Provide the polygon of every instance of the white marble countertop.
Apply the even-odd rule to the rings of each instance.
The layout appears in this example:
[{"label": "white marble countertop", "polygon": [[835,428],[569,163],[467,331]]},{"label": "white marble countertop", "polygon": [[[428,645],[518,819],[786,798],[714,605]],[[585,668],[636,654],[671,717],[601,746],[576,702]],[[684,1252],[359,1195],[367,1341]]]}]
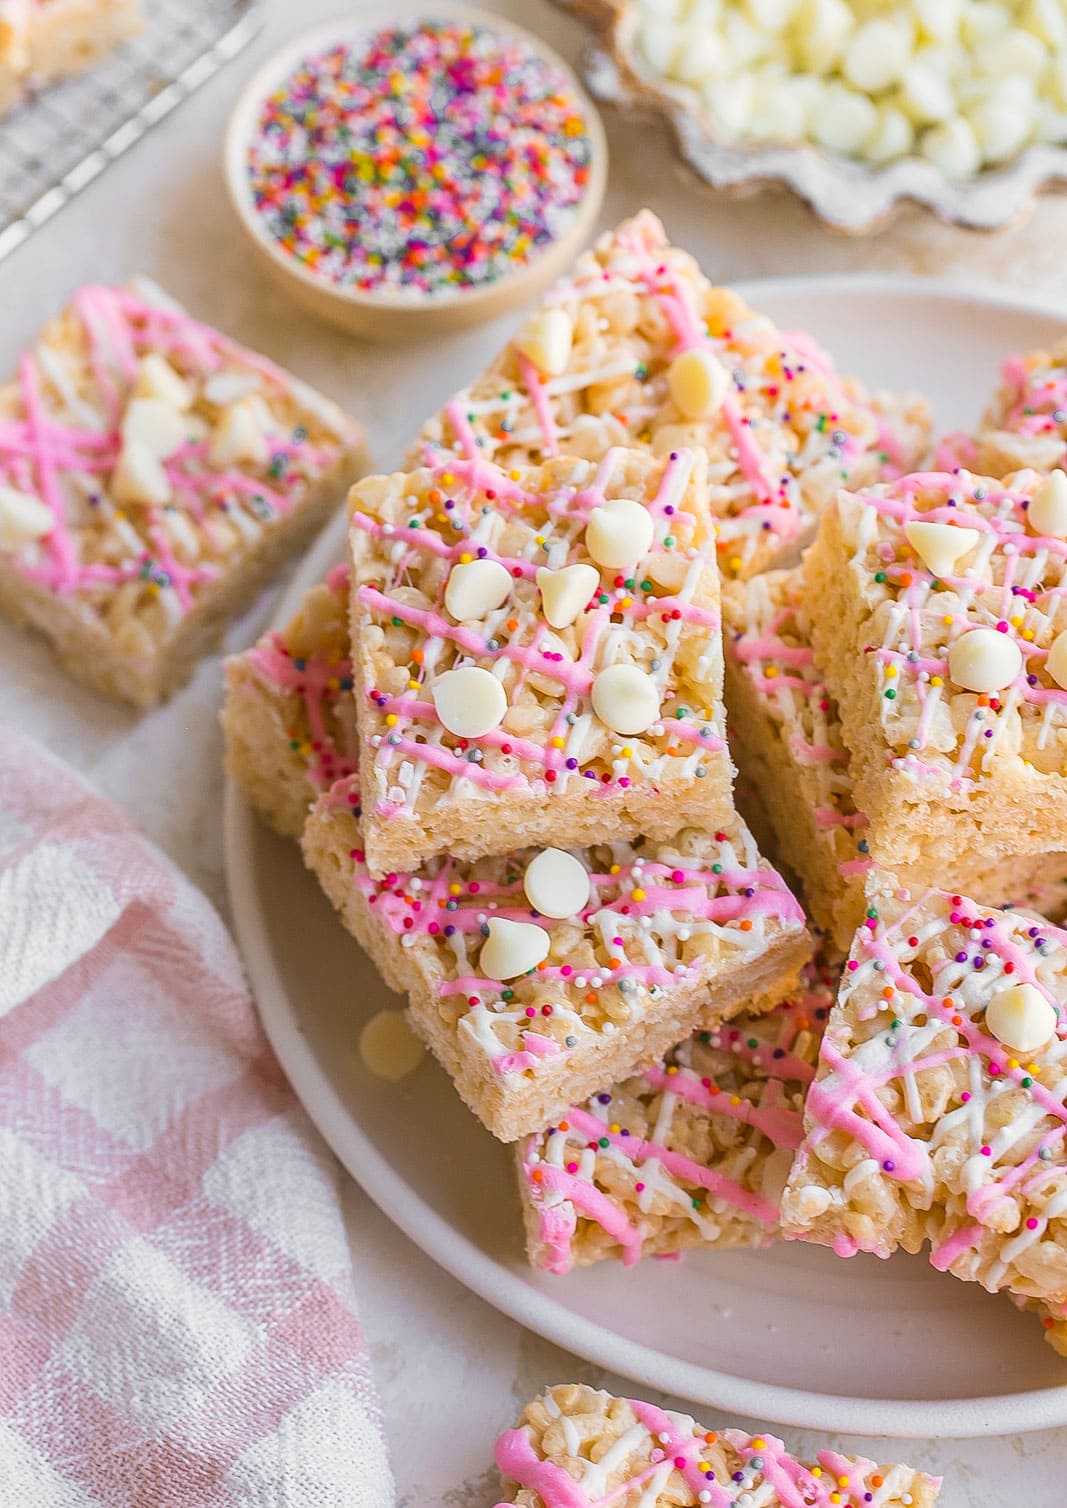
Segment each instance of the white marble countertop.
[{"label": "white marble countertop", "polygon": [[[11,370],[20,347],[77,283],[148,272],[199,314],[321,384],[365,423],[379,465],[390,466],[421,419],[447,395],[459,373],[476,370],[501,340],[496,326],[434,343],[433,349],[373,349],[306,320],[259,276],[223,198],[218,154],[228,105],[256,60],[298,28],[337,13],[340,0],[266,0],[265,28],[254,45],[0,267],[0,370]],[[520,1329],[440,1271],[350,1184],[347,1197],[364,1322],[371,1338],[402,1505],[482,1508],[496,1500],[490,1442],[523,1402],[547,1383],[571,1378],[627,1386]],[[675,240],[699,254],[707,270],[724,279],[782,273],[875,270],[994,280],[1064,293],[1063,248],[1067,243],[1067,199],[1046,198],[1029,224],[990,237],[964,233],[910,211],[876,239],[855,242],[827,233],[796,202],[776,192],[743,202],[717,201],[689,182],[658,126],[608,119],[613,169],[603,220],[607,225],[647,203],[664,218]],[[0,625],[0,716],[33,733],[121,802],[223,908],[218,661],[204,664],[194,683],[170,707],[140,718],[82,692],[57,671],[43,646]],[[946,1474],[945,1508],[1062,1508],[1067,1494],[1067,1431],[958,1442],[908,1442],[898,1448],[914,1464]],[[580,29],[539,0],[481,0],[544,33],[568,58],[579,54]],[[234,646],[247,642],[271,611],[268,600],[231,636]],[[786,1438],[805,1450],[813,1442],[794,1430]]]}]

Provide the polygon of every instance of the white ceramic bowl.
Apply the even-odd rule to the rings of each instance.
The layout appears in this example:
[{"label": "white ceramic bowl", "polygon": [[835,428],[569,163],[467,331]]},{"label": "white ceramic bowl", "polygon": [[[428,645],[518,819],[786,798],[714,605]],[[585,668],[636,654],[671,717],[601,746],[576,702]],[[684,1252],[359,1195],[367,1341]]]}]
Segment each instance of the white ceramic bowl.
[{"label": "white ceramic bowl", "polygon": [[[494,14],[448,0],[398,0],[307,31],[290,40],[256,71],[240,94],[229,121],[224,144],[224,174],[230,200],[256,254],[271,275],[304,309],[355,334],[378,341],[427,336],[493,319],[534,298],[566,269],[590,236],[603,200],[607,174],[607,146],[600,118],[590,98],[567,64],[538,38],[520,26]],[[247,152],[264,101],[303,59],[341,43],[356,44],[383,28],[406,20],[456,21],[477,24],[506,39],[514,38],[566,76],[581,107],[592,149],[589,180],[561,236],[509,272],[476,289],[451,289],[424,297],[370,293],[338,286],[314,273],[272,239],[254,205],[248,182]]]}]

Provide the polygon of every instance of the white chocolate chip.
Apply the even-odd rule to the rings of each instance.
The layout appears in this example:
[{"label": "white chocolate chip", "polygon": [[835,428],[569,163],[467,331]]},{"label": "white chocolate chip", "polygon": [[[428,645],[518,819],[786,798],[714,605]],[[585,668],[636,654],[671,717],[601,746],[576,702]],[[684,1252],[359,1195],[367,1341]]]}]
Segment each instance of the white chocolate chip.
[{"label": "white chocolate chip", "polygon": [[[232,403],[255,392],[258,387],[258,380],[255,374],[244,372],[218,372],[208,377],[203,390],[205,399],[212,405],[221,407]],[[301,395],[301,402],[305,401]]]},{"label": "white chocolate chip", "polygon": [[911,151],[914,140],[914,131],[910,120],[901,110],[889,104],[881,109],[879,125],[873,137],[868,140],[865,149],[865,155],[873,164],[880,165],[902,158]]},{"label": "white chocolate chip", "polygon": [[432,695],[438,719],[448,731],[459,737],[474,738],[482,737],[500,724],[507,711],[507,698],[500,681],[488,670],[474,665],[446,671],[432,686]]},{"label": "white chocolate chip", "polygon": [[796,19],[796,38],[800,58],[805,67],[815,73],[826,73],[834,67],[842,52],[855,23],[852,10],[845,0],[802,0]]},{"label": "white chocolate chip", "polygon": [[878,110],[869,97],[837,82],[827,86],[824,102],[814,120],[813,127],[815,139],[829,150],[851,155],[858,153],[865,143],[875,135],[879,122]]},{"label": "white chocolate chip", "polygon": [[520,922],[494,917],[488,921],[488,936],[482,948],[478,966],[486,978],[503,981],[518,977],[532,970],[548,956],[551,944],[548,932],[537,924]]},{"label": "white chocolate chip", "polygon": [[1026,520],[1036,533],[1058,539],[1067,539],[1067,475],[1061,468],[1054,469],[1036,490],[1030,500]]},{"label": "white chocolate chip", "polygon": [[0,486],[0,552],[15,552],[49,534],[55,526],[55,520],[51,509],[37,497],[8,486]]},{"label": "white chocolate chip", "polygon": [[1016,155],[1029,138],[1033,125],[1032,112],[1022,111],[1010,101],[990,98],[969,111],[969,118],[985,160],[992,163],[1003,162]]},{"label": "white chocolate chip", "polygon": [[636,666],[624,664],[618,664],[604,668],[596,677],[592,688],[591,699],[594,712],[605,725],[619,734],[634,735],[645,732],[659,717],[661,704],[659,691],[651,677]]},{"label": "white chocolate chip", "polygon": [[518,351],[528,359],[543,377],[559,376],[566,370],[573,341],[573,323],[567,311],[560,307],[551,307],[535,313],[528,318],[515,341]]},{"label": "white chocolate chip", "polygon": [[250,397],[238,400],[223,409],[212,432],[207,455],[209,466],[220,469],[242,463],[263,465],[271,453],[263,419],[262,404]]},{"label": "white chocolate chip", "polygon": [[899,24],[889,19],[876,17],[861,25],[851,37],[845,50],[841,71],[848,82],[856,88],[868,94],[880,91],[899,80],[910,59],[912,50],[908,26]]},{"label": "white chocolate chip", "polygon": [[986,1010],[986,1027],[990,1034],[1007,1047],[1022,1053],[1033,1053],[1049,1042],[1056,1028],[1057,1012],[1041,991],[1030,983],[1020,983],[998,992],[989,1003]]},{"label": "white chocolate chip", "polygon": [[654,522],[647,508],[635,501],[628,499],[615,499],[593,509],[585,530],[585,543],[590,557],[598,564],[609,569],[620,569],[636,565],[650,549],[654,536]]},{"label": "white chocolate chip", "polygon": [[963,689],[985,694],[992,693],[1006,688],[1016,679],[1022,667],[1022,654],[1016,641],[1007,634],[991,628],[979,627],[966,632],[952,644],[949,653],[949,670],[952,680]]},{"label": "white chocolate chip", "polygon": [[536,581],[541,597],[543,615],[553,629],[562,629],[570,626],[587,605],[600,583],[600,573],[592,566],[582,562],[553,571],[545,566],[536,571]]},{"label": "white chocolate chip", "polygon": [[919,144],[921,153],[949,177],[958,178],[970,177],[980,169],[982,162],[982,151],[972,126],[964,117],[956,116],[938,125],[933,126],[923,133]]},{"label": "white chocolate chip", "polygon": [[949,575],[958,561],[979,542],[979,532],[972,528],[919,520],[914,520],[905,524],[904,534],[924,565],[938,578]]},{"label": "white chocolate chip", "polygon": [[1067,689],[1067,630],[1060,633],[1052,643],[1049,649],[1045,664],[1046,669],[1054,681],[1062,688]]},{"label": "white chocolate chip", "polygon": [[363,1027],[359,1036],[359,1050],[364,1065],[375,1075],[391,1082],[398,1082],[418,1068],[425,1055],[424,1047],[408,1024],[404,1010],[385,1009],[376,1013]]},{"label": "white chocolate chip", "polygon": [[135,398],[128,405],[122,420],[121,433],[124,446],[134,446],[145,450],[161,461],[174,454],[184,443],[187,433],[187,425],[180,412],[170,404],[158,398]]},{"label": "white chocolate chip", "polygon": [[524,891],[533,908],[547,917],[561,919],[575,916],[586,906],[590,895],[590,881],[588,872],[575,856],[557,848],[547,848],[535,857],[526,868],[524,879]]},{"label": "white chocolate chip", "polygon": [[444,604],[450,615],[458,621],[479,621],[503,604],[509,597],[512,587],[512,576],[500,562],[484,559],[476,559],[454,565],[449,575],[444,596]]},{"label": "white chocolate chip", "polygon": [[121,504],[133,504],[151,506],[163,506],[172,499],[173,490],[163,462],[147,447],[133,443],[125,443],[121,449],[111,481],[111,491],[115,500]]},{"label": "white chocolate chip", "polygon": [[930,61],[915,61],[908,66],[903,77],[900,96],[900,103],[905,112],[917,125],[934,124],[947,119],[954,113],[955,103],[951,87],[942,75]]},{"label": "white chocolate chip", "polygon": [[141,359],[133,389],[135,396],[143,398],[158,399],[179,412],[183,412],[191,407],[194,397],[193,388],[175,370],[165,357],[156,352],[151,352]]},{"label": "white chocolate chip", "polygon": [[672,361],[668,374],[669,390],[674,403],[685,418],[693,420],[705,418],[718,411],[731,386],[731,377],[723,365],[711,352],[698,348],[694,348],[683,352]]}]

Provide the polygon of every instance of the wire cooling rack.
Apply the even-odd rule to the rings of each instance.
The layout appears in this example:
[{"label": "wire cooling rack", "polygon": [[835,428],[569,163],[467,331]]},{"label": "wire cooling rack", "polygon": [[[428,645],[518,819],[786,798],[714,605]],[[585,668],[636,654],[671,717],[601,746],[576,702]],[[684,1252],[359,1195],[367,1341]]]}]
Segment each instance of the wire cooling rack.
[{"label": "wire cooling rack", "polygon": [[144,27],[138,35],[85,74],[46,89],[0,121],[0,260],[10,253],[147,132],[247,45],[258,26],[259,0],[142,0]]}]

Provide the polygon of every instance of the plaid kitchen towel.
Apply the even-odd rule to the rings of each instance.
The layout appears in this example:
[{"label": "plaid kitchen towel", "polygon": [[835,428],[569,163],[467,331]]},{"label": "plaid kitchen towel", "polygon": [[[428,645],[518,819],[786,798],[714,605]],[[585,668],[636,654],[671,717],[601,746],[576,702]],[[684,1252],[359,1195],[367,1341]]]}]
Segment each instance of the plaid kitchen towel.
[{"label": "plaid kitchen towel", "polygon": [[232,941],[209,903],[122,814],[39,747],[0,728],[0,1505],[25,1508],[389,1508],[393,1490],[363,1334],[357,1316],[338,1194],[338,1170],[293,1098],[259,1026]]}]

